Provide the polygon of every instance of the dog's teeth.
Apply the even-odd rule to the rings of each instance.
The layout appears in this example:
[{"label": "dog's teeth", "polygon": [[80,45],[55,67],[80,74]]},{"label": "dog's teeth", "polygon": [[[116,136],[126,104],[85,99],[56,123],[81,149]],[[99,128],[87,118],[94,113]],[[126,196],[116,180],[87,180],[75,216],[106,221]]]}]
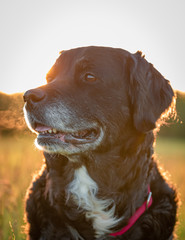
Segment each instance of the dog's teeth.
[{"label": "dog's teeth", "polygon": [[52,133],[56,134],[58,131],[54,128],[55,129],[51,129],[44,131],[43,131],[39,133],[45,134],[49,133],[52,134]]},{"label": "dog's teeth", "polygon": [[53,129],[53,133],[55,133],[56,135],[57,131],[56,129],[55,129]]}]

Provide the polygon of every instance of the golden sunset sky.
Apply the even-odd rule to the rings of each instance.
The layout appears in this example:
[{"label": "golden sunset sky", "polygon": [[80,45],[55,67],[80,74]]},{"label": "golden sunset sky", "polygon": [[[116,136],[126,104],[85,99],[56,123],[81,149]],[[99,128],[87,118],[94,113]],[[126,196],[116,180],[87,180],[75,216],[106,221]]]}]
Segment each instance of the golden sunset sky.
[{"label": "golden sunset sky", "polygon": [[153,64],[166,78],[170,80],[174,89],[185,91],[185,29],[185,0],[92,0],[2,0],[0,4],[0,63],[1,69],[0,90],[7,93],[22,92],[40,85],[45,84],[45,75],[52,65],[58,55],[59,51],[76,47],[92,45],[116,47],[122,48],[134,53],[140,49],[145,55],[147,60]]}]

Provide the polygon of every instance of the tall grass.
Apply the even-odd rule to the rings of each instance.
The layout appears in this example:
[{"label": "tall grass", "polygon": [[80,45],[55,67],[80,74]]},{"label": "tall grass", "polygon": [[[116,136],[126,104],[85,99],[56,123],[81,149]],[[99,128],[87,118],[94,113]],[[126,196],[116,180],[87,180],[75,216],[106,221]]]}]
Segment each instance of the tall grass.
[{"label": "tall grass", "polygon": [[178,224],[176,228],[177,235],[179,240],[185,240],[185,139],[175,139],[159,138],[157,141],[156,149],[157,157],[158,160],[163,169],[166,171],[166,174],[174,185],[175,185],[177,189],[178,195],[180,199],[178,215]]},{"label": "tall grass", "polygon": [[9,239],[26,239],[22,229],[23,223],[24,201],[25,192],[27,187],[28,187],[32,177],[32,175],[36,169],[39,169],[42,163],[42,156],[40,152],[35,149],[33,142],[33,137],[27,136],[15,136],[13,137],[6,137],[0,139],[0,200],[0,239],[6,240]]},{"label": "tall grass", "polygon": [[[24,198],[26,190],[30,183],[33,173],[37,170],[39,170],[42,163],[42,153],[37,150],[34,145],[34,135],[20,135],[18,136],[0,138],[0,239],[5,240],[23,240],[25,237],[22,226],[24,225],[23,217],[24,207]],[[182,203],[185,201],[185,140],[176,140],[158,139],[156,149],[159,161],[164,167],[164,169],[168,170],[171,175],[171,179],[176,185],[179,192],[180,192]],[[183,204],[180,208],[179,219],[180,222],[177,231],[180,240],[185,239],[185,207]]]}]

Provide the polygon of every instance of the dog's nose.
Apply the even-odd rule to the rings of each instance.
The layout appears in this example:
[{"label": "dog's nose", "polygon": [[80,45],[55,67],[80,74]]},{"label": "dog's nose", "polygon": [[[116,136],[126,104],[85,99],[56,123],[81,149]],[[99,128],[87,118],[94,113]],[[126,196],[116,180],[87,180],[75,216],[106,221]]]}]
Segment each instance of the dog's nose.
[{"label": "dog's nose", "polygon": [[29,102],[31,101],[32,103],[36,103],[40,101],[45,98],[45,93],[42,89],[38,88],[34,89],[32,89],[25,92],[23,96],[24,102]]}]

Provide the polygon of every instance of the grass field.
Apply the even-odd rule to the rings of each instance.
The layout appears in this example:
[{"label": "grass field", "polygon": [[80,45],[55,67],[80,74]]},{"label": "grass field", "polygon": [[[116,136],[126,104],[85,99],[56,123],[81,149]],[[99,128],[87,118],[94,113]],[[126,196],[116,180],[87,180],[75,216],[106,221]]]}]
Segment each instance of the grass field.
[{"label": "grass field", "polygon": [[[19,136],[0,138],[0,210],[0,240],[21,240],[25,239],[22,226],[24,225],[23,217],[24,207],[24,198],[25,192],[31,180],[33,173],[40,168],[42,161],[42,153],[35,149],[33,141],[34,137],[33,135],[29,136],[25,135],[23,136]],[[185,200],[185,140],[164,139],[160,138],[157,142],[156,150],[159,161],[166,171],[167,170],[170,174],[170,178],[175,184],[180,194],[182,204],[179,210],[179,223],[177,229],[178,239],[183,240],[185,239],[185,208],[184,204]]]}]

